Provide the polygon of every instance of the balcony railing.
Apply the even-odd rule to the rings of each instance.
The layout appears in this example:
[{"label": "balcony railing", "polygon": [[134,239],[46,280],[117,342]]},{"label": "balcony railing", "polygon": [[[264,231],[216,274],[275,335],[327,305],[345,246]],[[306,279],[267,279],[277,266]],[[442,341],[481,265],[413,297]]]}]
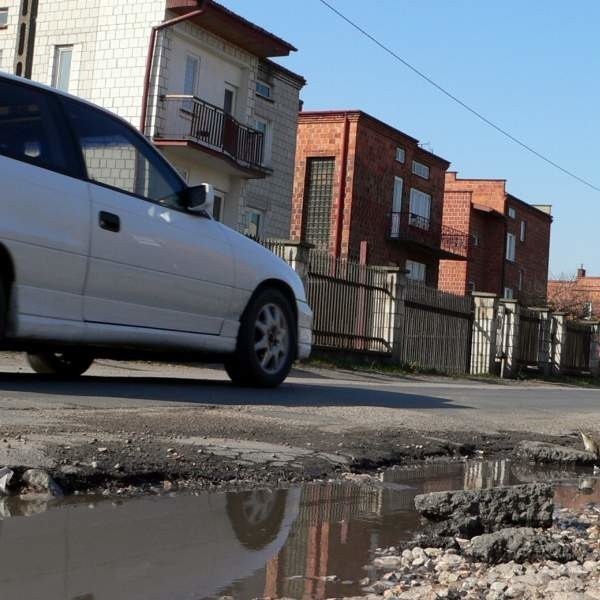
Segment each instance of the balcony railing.
[{"label": "balcony railing", "polygon": [[257,168],[262,168],[264,140],[263,133],[239,122],[220,108],[194,96],[177,94],[168,94],[161,97],[164,108],[164,122],[159,128],[160,134],[155,137],[173,140],[185,140],[194,142],[220,152],[231,158],[243,166]]},{"label": "balcony railing", "polygon": [[406,241],[435,250],[465,258],[468,254],[470,239],[468,234],[444,225],[439,228],[433,226],[428,218],[409,212],[391,212],[390,239]]}]

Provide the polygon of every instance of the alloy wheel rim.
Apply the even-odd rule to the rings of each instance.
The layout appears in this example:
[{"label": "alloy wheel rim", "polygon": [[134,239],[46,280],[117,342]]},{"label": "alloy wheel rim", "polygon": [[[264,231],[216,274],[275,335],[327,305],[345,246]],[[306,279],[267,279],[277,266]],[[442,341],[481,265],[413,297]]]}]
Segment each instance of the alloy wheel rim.
[{"label": "alloy wheel rim", "polygon": [[289,331],[287,319],[282,309],[276,304],[270,303],[263,306],[257,316],[254,329],[254,350],[260,366],[266,373],[273,374],[279,372],[287,360],[289,353]]}]

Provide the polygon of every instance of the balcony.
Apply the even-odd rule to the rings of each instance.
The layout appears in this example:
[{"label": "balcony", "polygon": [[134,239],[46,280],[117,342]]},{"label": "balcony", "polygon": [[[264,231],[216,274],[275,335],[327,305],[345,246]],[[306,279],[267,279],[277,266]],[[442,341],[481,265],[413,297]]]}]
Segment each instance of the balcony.
[{"label": "balcony", "polygon": [[161,97],[161,111],[159,111],[159,125],[153,141],[156,145],[165,147],[190,146],[203,151],[220,161],[225,161],[235,173],[250,178],[262,178],[269,174],[270,170],[262,165],[264,141],[263,133],[241,123],[218,107],[194,96],[178,94],[169,94]]},{"label": "balcony", "polygon": [[460,260],[468,260],[469,242],[470,238],[468,234],[444,225],[439,229],[433,226],[430,220],[416,214],[408,212],[392,212],[391,216],[390,239],[397,241],[437,256],[439,259]]}]

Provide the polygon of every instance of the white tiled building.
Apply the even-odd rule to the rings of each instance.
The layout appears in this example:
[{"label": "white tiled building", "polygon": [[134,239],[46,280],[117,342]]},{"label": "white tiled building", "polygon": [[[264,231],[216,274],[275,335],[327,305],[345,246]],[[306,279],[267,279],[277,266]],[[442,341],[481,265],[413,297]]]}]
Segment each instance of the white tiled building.
[{"label": "white tiled building", "polygon": [[[289,228],[297,114],[303,79],[271,62],[268,57],[285,56],[295,50],[290,44],[244,19],[211,0],[34,0],[0,0],[0,69],[61,88],[110,109],[140,128],[145,106],[144,130],[192,185],[203,182],[213,183],[217,192],[216,216],[231,226],[267,237],[287,237]],[[157,31],[155,45],[151,44],[152,28],[171,19],[188,15],[185,20]],[[149,55],[152,59],[146,96],[145,79]]]}]

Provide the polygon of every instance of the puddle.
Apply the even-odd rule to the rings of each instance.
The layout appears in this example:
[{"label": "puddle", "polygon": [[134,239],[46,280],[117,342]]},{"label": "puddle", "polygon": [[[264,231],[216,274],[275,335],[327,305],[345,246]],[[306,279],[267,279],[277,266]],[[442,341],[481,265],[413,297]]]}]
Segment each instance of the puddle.
[{"label": "puddle", "polygon": [[591,501],[600,501],[600,483],[586,472],[562,471],[533,471],[525,466],[504,461],[476,461],[391,470],[381,474],[373,486],[359,486],[348,482],[271,491],[267,490],[236,493],[211,493],[155,498],[138,498],[115,502],[109,500],[77,499],[53,506],[5,500],[0,504],[0,597],[24,600],[197,600],[227,596],[241,599],[285,597],[299,599],[341,597],[361,594],[359,580],[371,573],[363,567],[369,564],[375,548],[396,545],[401,539],[409,539],[420,523],[413,509],[413,498],[417,493],[465,488],[470,489],[557,478],[568,480],[557,487],[556,500],[562,506],[580,507]]}]

